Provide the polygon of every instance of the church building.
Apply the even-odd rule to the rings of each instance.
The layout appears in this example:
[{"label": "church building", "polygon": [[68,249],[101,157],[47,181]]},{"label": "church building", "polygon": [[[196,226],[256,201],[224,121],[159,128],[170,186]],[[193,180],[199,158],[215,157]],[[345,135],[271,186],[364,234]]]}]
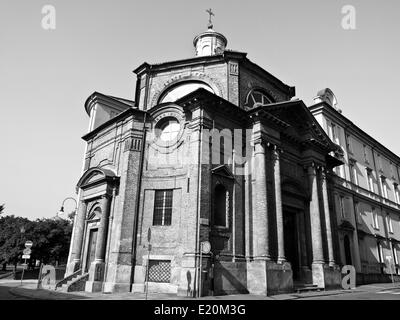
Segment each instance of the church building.
[{"label": "church building", "polygon": [[134,70],[137,77],[135,101],[95,92],[85,101],[85,110],[90,119],[89,131],[82,137],[86,143],[84,171],[77,184],[78,202],[66,275],[61,284],[69,291],[78,290],[109,292],[165,292],[185,296],[213,295],[240,293],[263,295],[290,292],[301,286],[312,286],[322,289],[338,287],[341,282],[339,245],[337,241],[334,170],[343,163],[340,146],[332,140],[304,102],[295,97],[295,87],[286,84],[250,60],[244,52],[228,50],[225,36],[215,31],[210,21],[207,30],[194,38],[195,55],[187,59],[155,64],[144,63]]}]

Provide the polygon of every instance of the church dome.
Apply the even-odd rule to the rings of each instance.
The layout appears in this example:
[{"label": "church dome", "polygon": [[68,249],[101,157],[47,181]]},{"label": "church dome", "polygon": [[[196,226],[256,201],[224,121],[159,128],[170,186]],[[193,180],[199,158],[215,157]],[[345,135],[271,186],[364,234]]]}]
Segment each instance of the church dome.
[{"label": "church dome", "polygon": [[209,22],[208,30],[196,36],[193,41],[196,56],[208,56],[222,53],[225,49],[227,44],[227,40],[224,35],[213,30],[213,25]]}]

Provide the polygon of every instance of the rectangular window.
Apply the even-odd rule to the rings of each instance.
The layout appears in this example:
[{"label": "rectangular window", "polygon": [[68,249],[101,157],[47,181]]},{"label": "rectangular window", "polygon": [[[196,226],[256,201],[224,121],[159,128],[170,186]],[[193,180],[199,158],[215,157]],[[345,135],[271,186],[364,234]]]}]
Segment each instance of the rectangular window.
[{"label": "rectangular window", "polygon": [[374,187],[372,174],[372,170],[368,168],[367,167],[366,172],[367,179],[369,191],[374,192]]},{"label": "rectangular window", "polygon": [[351,139],[350,135],[347,134],[346,136],[346,140],[347,150],[349,153],[353,153]]},{"label": "rectangular window", "polygon": [[339,196],[340,209],[341,217],[344,218],[345,218],[345,211],[344,202],[344,198],[343,196]]},{"label": "rectangular window", "polygon": [[392,178],[392,179],[396,179],[395,176],[394,167],[392,162],[390,162],[390,174]]},{"label": "rectangular window", "polygon": [[387,199],[388,197],[388,193],[387,189],[386,178],[382,176],[381,175],[380,182],[382,192],[382,196]]},{"label": "rectangular window", "polygon": [[379,262],[382,263],[384,262],[383,249],[382,245],[380,245],[382,244],[378,242],[378,250]]},{"label": "rectangular window", "polygon": [[156,190],[155,193],[154,211],[153,220],[153,225],[171,225],[172,211],[172,204],[173,190]]},{"label": "rectangular window", "polygon": [[372,222],[373,228],[374,228],[378,230],[379,230],[379,226],[378,215],[375,210],[376,209],[372,208]]},{"label": "rectangular window", "polygon": [[339,144],[339,142],[338,138],[336,125],[332,123],[332,139],[334,143]]},{"label": "rectangular window", "polygon": [[354,208],[357,221],[358,224],[361,224],[362,222],[361,212],[359,208],[359,203],[357,202],[355,202]]},{"label": "rectangular window", "polygon": [[394,189],[394,194],[396,203],[399,204],[400,204],[400,195],[399,191],[398,184],[394,183],[393,185]]},{"label": "rectangular window", "polygon": [[349,165],[350,173],[351,182],[357,185],[358,185],[358,181],[357,164],[355,162],[351,162]]},{"label": "rectangular window", "polygon": [[367,164],[368,163],[367,152],[367,147],[364,143],[363,145],[363,150],[364,160]]},{"label": "rectangular window", "polygon": [[388,229],[390,233],[393,233],[393,229],[392,220],[389,214],[385,217],[387,218],[387,223]]},{"label": "rectangular window", "polygon": [[377,160],[378,168],[376,169],[381,170],[382,168],[382,164],[381,166],[382,162],[381,164],[381,158],[379,154],[377,154]]}]

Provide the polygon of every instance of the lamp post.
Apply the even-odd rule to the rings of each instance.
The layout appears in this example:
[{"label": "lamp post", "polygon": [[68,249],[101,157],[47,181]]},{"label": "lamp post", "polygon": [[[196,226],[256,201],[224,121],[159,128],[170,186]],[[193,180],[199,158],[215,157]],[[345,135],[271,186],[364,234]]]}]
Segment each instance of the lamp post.
[{"label": "lamp post", "polygon": [[74,216],[75,216],[77,208],[77,203],[76,199],[71,197],[68,197],[63,200],[62,205],[60,209],[57,214],[57,216],[58,216],[64,213],[64,205],[67,200],[73,200],[75,203],[75,211]]},{"label": "lamp post", "polygon": [[73,218],[72,231],[70,244],[68,257],[67,264],[70,260],[70,257],[73,243],[74,235],[74,228],[77,208],[78,206],[78,204],[75,198],[69,197],[68,197],[63,200],[63,201],[60,209],[57,214],[57,216],[64,213],[64,205],[67,200],[73,200],[75,203],[75,210]]},{"label": "lamp post", "polygon": [[[23,243],[23,236],[25,232],[25,228],[26,227],[22,226],[20,228],[20,242]],[[23,266],[22,274],[21,279],[21,284],[22,286],[22,281],[24,272],[24,268],[26,267]],[[14,273],[14,277],[15,279],[17,269],[15,264]]]}]

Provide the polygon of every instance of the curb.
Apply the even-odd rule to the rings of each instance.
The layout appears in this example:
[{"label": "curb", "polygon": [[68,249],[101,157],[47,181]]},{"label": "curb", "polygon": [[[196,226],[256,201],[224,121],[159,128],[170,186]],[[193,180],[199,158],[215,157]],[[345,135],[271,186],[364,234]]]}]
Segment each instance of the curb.
[{"label": "curb", "polygon": [[49,300],[47,299],[38,297],[35,295],[31,295],[20,292],[21,291],[17,289],[22,289],[18,287],[14,287],[9,289],[9,293],[13,295],[13,296],[20,297],[33,300]]},{"label": "curb", "polygon": [[[51,290],[42,289],[30,288],[25,288],[22,286],[15,286],[17,287],[12,287],[9,289],[9,293],[17,297],[20,297],[33,300],[69,300],[69,299],[65,297],[61,298],[58,298],[56,294],[55,296]],[[26,292],[26,290],[30,291],[31,292]]]}]

